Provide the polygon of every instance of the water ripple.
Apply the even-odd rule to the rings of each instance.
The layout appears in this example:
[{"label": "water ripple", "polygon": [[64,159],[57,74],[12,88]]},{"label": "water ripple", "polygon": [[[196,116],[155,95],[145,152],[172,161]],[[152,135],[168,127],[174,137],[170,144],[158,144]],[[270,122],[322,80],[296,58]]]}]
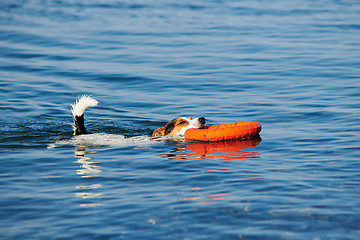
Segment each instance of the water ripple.
[{"label": "water ripple", "polygon": [[[359,1],[220,1],[177,1],[170,0],[153,2],[129,1],[58,1],[21,0],[0,2],[0,143],[2,166],[0,172],[1,195],[0,206],[0,239],[94,238],[105,239],[186,239],[190,238],[227,239],[245,238],[250,239],[357,239],[359,213],[359,147],[358,130],[359,126],[360,76]],[[154,130],[178,116],[206,117],[209,125],[250,120],[259,121],[263,128],[260,139],[211,143],[192,143],[181,141],[153,141],[150,137]],[[81,94],[93,95],[100,103],[97,107],[88,109],[85,115],[87,127],[94,135],[72,137],[70,104]]]}]

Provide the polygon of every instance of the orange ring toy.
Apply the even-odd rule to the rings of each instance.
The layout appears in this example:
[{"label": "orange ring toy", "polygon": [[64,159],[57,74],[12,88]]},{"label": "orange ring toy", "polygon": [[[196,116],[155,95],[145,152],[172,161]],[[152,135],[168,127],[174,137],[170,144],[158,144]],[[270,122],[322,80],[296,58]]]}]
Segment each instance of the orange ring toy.
[{"label": "orange ring toy", "polygon": [[216,125],[208,126],[202,129],[194,129],[196,128],[188,129],[185,133],[185,139],[189,140],[206,141],[220,141],[238,139],[245,138],[249,138],[255,136],[259,134],[261,130],[261,126],[259,122],[251,121],[246,121],[244,122],[237,122],[233,123]]}]

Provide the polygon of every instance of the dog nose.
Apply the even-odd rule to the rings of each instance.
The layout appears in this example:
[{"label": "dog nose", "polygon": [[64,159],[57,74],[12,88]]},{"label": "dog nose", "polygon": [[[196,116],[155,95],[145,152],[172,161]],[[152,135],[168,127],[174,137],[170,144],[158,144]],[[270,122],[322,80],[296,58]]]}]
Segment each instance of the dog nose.
[{"label": "dog nose", "polygon": [[206,119],[203,117],[201,117],[198,119],[201,124],[205,124]]}]

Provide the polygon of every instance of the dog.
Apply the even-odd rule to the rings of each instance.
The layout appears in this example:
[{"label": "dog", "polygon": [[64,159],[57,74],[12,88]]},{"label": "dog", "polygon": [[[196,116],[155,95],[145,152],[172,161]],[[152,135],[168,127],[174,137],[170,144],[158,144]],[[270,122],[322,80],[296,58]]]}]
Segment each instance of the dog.
[{"label": "dog", "polygon": [[[167,136],[182,136],[188,129],[192,128],[196,128],[200,129],[206,127],[206,119],[203,117],[196,118],[186,117],[179,117],[181,118],[176,118],[167,123],[165,126],[157,129],[153,132],[152,137],[155,138]],[[73,127],[74,131],[73,135],[91,134],[85,129],[84,116],[85,110],[89,107],[97,106],[100,103],[92,97],[84,95],[76,100],[75,104],[71,104],[71,109],[74,121]]]}]

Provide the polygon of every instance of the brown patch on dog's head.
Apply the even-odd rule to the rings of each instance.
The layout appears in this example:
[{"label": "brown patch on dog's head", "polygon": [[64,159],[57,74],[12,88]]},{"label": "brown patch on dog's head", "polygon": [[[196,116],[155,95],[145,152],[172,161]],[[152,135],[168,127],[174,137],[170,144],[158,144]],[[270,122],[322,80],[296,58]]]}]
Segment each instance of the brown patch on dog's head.
[{"label": "brown patch on dog's head", "polygon": [[165,127],[162,127],[157,129],[153,132],[152,137],[156,137],[165,136]]},{"label": "brown patch on dog's head", "polygon": [[186,127],[190,124],[188,120],[192,120],[191,116],[186,118],[176,118],[167,123],[165,126],[160,128],[156,129],[152,135],[152,137],[156,137],[172,135],[179,134],[177,133],[181,132],[182,128]]}]

